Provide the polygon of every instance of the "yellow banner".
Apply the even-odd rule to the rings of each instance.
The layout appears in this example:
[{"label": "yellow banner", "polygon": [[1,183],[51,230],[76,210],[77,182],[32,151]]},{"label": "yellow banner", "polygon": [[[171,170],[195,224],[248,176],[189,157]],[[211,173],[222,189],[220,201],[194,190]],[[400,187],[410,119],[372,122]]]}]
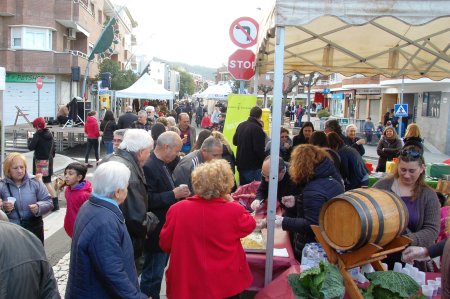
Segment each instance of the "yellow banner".
[{"label": "yellow banner", "polygon": [[242,122],[248,119],[250,112],[251,108],[255,107],[257,102],[257,97],[254,95],[230,94],[228,96],[228,101],[226,117],[223,132],[224,136],[231,146],[236,155],[236,148],[233,144],[233,137],[235,133],[237,126]]},{"label": "yellow banner", "polygon": [[107,94],[102,94],[104,95],[99,95],[100,107],[101,110],[108,109],[110,109],[110,96]]}]

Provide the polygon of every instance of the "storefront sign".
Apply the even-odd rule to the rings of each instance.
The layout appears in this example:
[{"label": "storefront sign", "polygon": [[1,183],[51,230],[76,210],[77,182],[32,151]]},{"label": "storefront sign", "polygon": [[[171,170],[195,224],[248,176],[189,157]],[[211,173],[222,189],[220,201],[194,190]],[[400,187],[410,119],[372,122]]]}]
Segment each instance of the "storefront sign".
[{"label": "storefront sign", "polygon": [[35,83],[38,77],[41,77],[45,83],[52,83],[56,82],[55,76],[53,75],[32,74],[16,73],[7,73],[6,76],[6,82],[11,83],[13,82],[18,83]]},{"label": "storefront sign", "polygon": [[356,94],[381,94],[381,89],[378,89],[374,88],[376,89],[358,89],[356,90]]},{"label": "storefront sign", "polygon": [[344,94],[339,93],[337,94],[332,94],[332,99],[341,100],[345,99],[344,98]]}]

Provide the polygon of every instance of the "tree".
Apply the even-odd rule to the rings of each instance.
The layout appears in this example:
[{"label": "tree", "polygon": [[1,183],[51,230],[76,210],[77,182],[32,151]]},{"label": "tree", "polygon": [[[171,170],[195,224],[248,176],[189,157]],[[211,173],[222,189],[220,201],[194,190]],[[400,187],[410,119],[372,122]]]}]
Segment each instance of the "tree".
[{"label": "tree", "polygon": [[195,91],[195,83],[193,78],[190,74],[185,71],[177,69],[180,74],[180,84],[179,97],[181,98],[186,94],[192,95]]},{"label": "tree", "polygon": [[130,70],[125,71],[121,70],[118,62],[113,61],[109,59],[104,59],[99,66],[99,73],[95,79],[100,80],[101,73],[107,72],[111,73],[111,90],[121,90],[127,88],[136,82],[137,78],[136,74],[135,74]]},{"label": "tree", "polygon": [[262,91],[264,96],[264,107],[267,108],[267,94],[274,89],[272,88],[274,87],[267,85],[262,84],[258,85],[258,91]]}]

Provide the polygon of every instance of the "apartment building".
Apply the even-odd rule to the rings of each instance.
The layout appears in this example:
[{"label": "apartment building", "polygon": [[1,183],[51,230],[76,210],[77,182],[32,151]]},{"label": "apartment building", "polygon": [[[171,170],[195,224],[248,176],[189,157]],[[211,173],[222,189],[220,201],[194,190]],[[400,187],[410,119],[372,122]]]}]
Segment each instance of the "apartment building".
[{"label": "apartment building", "polygon": [[[16,105],[29,114],[30,120],[38,116],[55,117],[59,105],[69,102],[73,96],[80,96],[83,79],[88,62],[87,58],[93,49],[102,31],[104,25],[119,11],[117,26],[118,32],[114,35],[118,43],[113,45],[107,56],[120,63],[122,69],[132,69],[137,67],[132,55],[132,48],[136,43],[136,38],[132,34],[132,29],[137,25],[127,8],[116,7],[108,0],[50,0],[46,1],[32,0],[1,0],[0,5],[0,66],[6,67],[6,89],[4,93],[4,110],[12,113],[6,113],[5,124],[10,125],[14,123],[16,109]],[[88,84],[85,95],[87,102],[92,102],[94,98],[89,92],[93,79],[99,72],[99,60],[97,56],[90,65],[88,75]],[[35,84],[37,77],[42,77],[44,85],[39,92]]]}]

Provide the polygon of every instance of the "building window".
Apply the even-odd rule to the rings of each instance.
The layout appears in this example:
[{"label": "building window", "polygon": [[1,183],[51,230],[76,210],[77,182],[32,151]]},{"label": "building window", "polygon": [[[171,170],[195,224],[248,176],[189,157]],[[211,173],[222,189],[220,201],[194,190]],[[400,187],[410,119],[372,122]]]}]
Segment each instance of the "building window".
[{"label": "building window", "polygon": [[98,23],[101,24],[102,24],[103,20],[103,15],[101,10],[98,10]]},{"label": "building window", "polygon": [[11,42],[12,48],[17,49],[43,50],[52,50],[52,30],[47,28],[28,27],[22,26],[24,27],[11,27],[11,36],[12,40]]},{"label": "building window", "polygon": [[427,117],[439,118],[440,114],[440,105],[442,93],[440,92],[424,92],[422,96],[423,98],[422,112],[422,116]]}]

